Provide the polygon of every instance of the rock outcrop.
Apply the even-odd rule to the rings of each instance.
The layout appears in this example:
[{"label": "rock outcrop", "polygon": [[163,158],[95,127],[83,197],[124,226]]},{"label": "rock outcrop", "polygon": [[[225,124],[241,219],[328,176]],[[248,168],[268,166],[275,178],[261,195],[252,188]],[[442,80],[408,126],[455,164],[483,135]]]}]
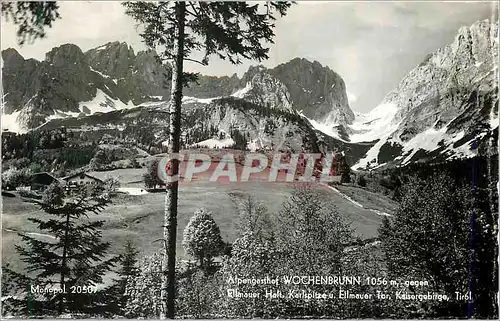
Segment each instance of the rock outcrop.
[{"label": "rock outcrop", "polygon": [[[72,44],[65,44],[52,49],[41,62],[33,59],[26,60],[14,49],[2,50],[3,68],[3,88],[5,95],[5,113],[21,112],[17,123],[26,130],[39,126],[49,118],[111,111],[117,106],[136,106],[147,102],[166,101],[170,98],[171,66],[162,63],[154,51],[141,51],[136,54],[132,48],[123,42],[111,42],[83,53],[80,48]],[[301,111],[310,119],[331,121],[333,125],[343,125],[352,122],[354,115],[348,106],[344,82],[336,73],[318,63],[298,58],[272,69],[267,69],[261,66],[250,67],[240,80],[237,75],[218,77],[200,75],[198,81],[189,84],[184,90],[184,97],[213,98],[235,96],[268,108]]]},{"label": "rock outcrop", "polygon": [[391,132],[383,132],[378,141],[367,154],[355,167],[378,166],[382,164],[406,164],[418,161],[446,161],[456,158],[471,157],[484,150],[488,139],[498,134],[498,21],[493,23],[488,20],[476,22],[470,26],[460,28],[452,43],[427,56],[421,64],[408,73],[395,89],[388,94],[380,105],[396,107],[393,119],[387,123],[387,128],[391,128]]},{"label": "rock outcrop", "polygon": [[291,111],[293,106],[290,93],[287,87],[277,78],[272,75],[269,70],[261,66],[252,66],[247,73],[244,74],[241,83],[245,83],[245,87],[244,87],[232,95],[265,107],[273,109],[282,109]]},{"label": "rock outcrop", "polygon": [[286,63],[282,64],[268,71],[278,79],[288,88],[293,106],[297,110],[301,110],[306,117],[322,122],[327,121],[333,125],[344,125],[352,123],[354,119],[354,113],[350,108],[348,102],[345,84],[342,78],[336,73],[329,68],[323,66],[317,61],[311,62],[306,59],[300,58],[296,58]]},{"label": "rock outcrop", "polygon": [[417,67],[410,72],[393,91],[385,97],[383,104],[389,103],[397,105],[398,111],[393,120],[394,124],[401,123],[394,137],[404,142],[409,140],[419,133],[431,127],[439,129],[464,112],[467,107],[465,103],[470,98],[471,92],[484,93],[492,91],[497,85],[497,79],[495,73],[498,57],[498,22],[494,25],[487,20],[474,23],[469,27],[460,28],[453,43],[431,54]]}]

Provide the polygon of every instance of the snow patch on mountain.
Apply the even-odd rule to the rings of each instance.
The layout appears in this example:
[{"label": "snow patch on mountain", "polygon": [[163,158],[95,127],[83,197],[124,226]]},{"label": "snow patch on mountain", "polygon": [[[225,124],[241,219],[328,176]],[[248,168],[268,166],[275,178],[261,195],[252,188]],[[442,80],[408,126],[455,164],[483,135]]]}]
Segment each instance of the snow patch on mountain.
[{"label": "snow patch on mountain", "polygon": [[[357,100],[357,96],[356,96],[352,93],[347,90],[346,91],[346,92],[349,104],[352,104],[356,102]],[[332,89],[334,86],[335,85],[332,85]]]},{"label": "snow patch on mountain", "polygon": [[387,134],[387,135],[383,137],[371,148],[368,151],[363,158],[360,159],[356,164],[351,167],[351,169],[355,170],[359,169],[363,169],[367,167],[367,165],[372,164],[370,168],[376,168],[382,165],[377,163],[378,155],[381,148],[388,140],[390,134]]},{"label": "snow patch on mountain", "polygon": [[489,120],[490,128],[493,129],[494,129],[499,126],[499,119],[498,115],[495,115],[495,111],[493,107],[492,109],[489,116]]},{"label": "snow patch on mountain", "polygon": [[[347,126],[349,133],[350,131],[349,142],[353,143],[368,142],[383,138],[397,129],[398,124],[394,124],[393,121],[394,117],[397,112],[397,107],[393,104],[381,104],[368,113],[362,113],[356,112],[353,124]],[[308,120],[315,129],[320,131],[327,135],[345,142],[345,140],[340,137],[336,127],[338,125],[327,120],[321,122],[308,118],[301,112],[299,112],[300,115]]]},{"label": "snow patch on mountain", "polygon": [[108,75],[103,74],[103,73],[96,70],[90,66],[89,67],[91,71],[96,73],[100,75],[101,77],[111,79],[115,82],[116,85],[116,80],[111,77]]},{"label": "snow patch on mountain", "polygon": [[313,128],[331,137],[335,138],[344,142],[346,142],[345,140],[341,138],[338,132],[335,128],[336,124],[330,123],[332,122],[324,121],[320,122],[305,116],[302,110],[297,111],[297,113],[311,124]]},{"label": "snow patch on mountain", "polygon": [[106,95],[102,90],[98,89],[96,96],[92,100],[85,102],[79,102],[79,108],[82,113],[89,115],[94,114],[99,112],[101,113],[105,113],[117,110],[127,109],[137,107],[130,101],[126,104],[119,100],[115,100]]},{"label": "snow patch on mountain", "polygon": [[449,153],[452,155],[447,159],[460,158],[468,158],[476,156],[476,152],[473,148],[475,139],[477,141],[487,134],[486,132],[481,133],[467,142],[459,146],[453,147],[453,144],[462,139],[465,135],[465,130],[453,135],[446,134],[447,127],[437,130],[432,128],[418,134],[405,144],[403,149],[403,153],[410,152],[410,154],[403,160],[402,164],[405,164],[410,161],[414,154],[420,149],[428,151],[432,151],[442,146],[447,146],[442,153],[445,154]]},{"label": "snow patch on mountain", "polygon": [[235,144],[234,140],[230,137],[222,139],[218,139],[212,138],[214,139],[208,139],[191,145],[191,147],[195,147],[218,148],[230,147],[234,145]]},{"label": "snow patch on mountain", "polygon": [[370,164],[370,168],[375,169],[383,165],[378,163],[378,157],[381,147],[386,143],[390,144],[395,143],[402,145],[401,155],[395,159],[402,159],[401,164],[404,165],[408,164],[419,150],[430,152],[440,148],[444,148],[440,153],[445,155],[450,154],[447,159],[460,158],[468,158],[473,157],[477,154],[472,148],[474,140],[478,140],[488,133],[485,132],[481,133],[467,142],[455,147],[452,145],[461,140],[466,135],[464,130],[454,134],[447,134],[449,124],[439,129],[432,127],[416,135],[408,141],[403,143],[399,140],[392,137],[392,132],[389,132],[376,143],[367,153],[364,158],[360,159],[355,165],[351,167],[353,170],[365,168]]},{"label": "snow patch on mountain", "polygon": [[305,118],[310,122],[314,129],[318,130],[331,137],[335,138],[344,142],[346,142],[345,140],[341,138],[339,134],[334,125],[326,121],[322,122],[319,122],[315,120],[305,117],[307,116],[301,115]]},{"label": "snow patch on mountain", "polygon": [[251,82],[247,82],[246,86],[243,88],[233,93],[231,96],[238,98],[244,98],[247,93],[252,89],[252,85]]},{"label": "snow patch on mountain", "polygon": [[183,103],[197,103],[208,104],[212,102],[213,100],[221,98],[222,97],[204,98],[198,98],[194,97],[184,96],[182,100]]},{"label": "snow patch on mountain", "polygon": [[[134,105],[130,100],[127,104],[118,99],[112,99],[101,90],[97,89],[96,96],[91,100],[79,103],[79,112],[55,110],[53,114],[49,115],[45,118],[45,123],[37,127],[37,128],[42,126],[51,120],[55,119],[72,118],[91,115],[97,113],[106,113],[114,111],[135,108],[140,106],[157,105],[162,104],[158,102],[145,103],[138,106]],[[28,131],[21,126],[21,122],[18,118],[22,111],[17,111],[10,114],[6,114],[2,113],[1,117],[2,127],[2,131],[6,130],[17,133],[25,133]]]},{"label": "snow patch on mountain", "polygon": [[367,114],[358,113],[352,125],[348,125],[354,134],[350,135],[350,142],[369,142],[381,138],[387,134],[392,132],[397,128],[397,124],[393,124],[393,120],[398,110],[396,104],[381,104],[376,107]]}]

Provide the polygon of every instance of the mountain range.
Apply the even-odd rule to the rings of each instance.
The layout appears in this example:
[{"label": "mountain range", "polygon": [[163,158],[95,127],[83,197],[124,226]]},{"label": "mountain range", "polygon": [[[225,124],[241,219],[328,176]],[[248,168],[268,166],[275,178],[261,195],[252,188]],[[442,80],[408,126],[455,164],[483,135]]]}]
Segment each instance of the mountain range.
[{"label": "mountain range", "polygon": [[[219,77],[200,75],[198,81],[184,88],[183,109],[183,140],[186,145],[213,141],[223,132],[228,142],[260,148],[320,151],[341,150],[347,155],[353,168],[378,168],[420,161],[440,161],[473,156],[476,148],[482,146],[487,139],[498,134],[498,23],[485,20],[460,29],[451,44],[430,54],[417,66],[368,114],[354,113],[349,106],[344,80],[334,71],[318,62],[297,58],[272,68],[252,65],[241,78],[236,75]],[[170,90],[170,67],[161,63],[154,51],[135,51],[125,43],[113,42],[84,52],[75,44],[66,44],[52,49],[42,61],[24,59],[15,49],[2,50],[3,102],[2,129],[20,132],[64,126],[70,130],[91,132],[95,135],[127,136],[156,145],[164,143],[168,136],[168,116],[165,112]],[[144,127],[151,128],[145,134]]]}]

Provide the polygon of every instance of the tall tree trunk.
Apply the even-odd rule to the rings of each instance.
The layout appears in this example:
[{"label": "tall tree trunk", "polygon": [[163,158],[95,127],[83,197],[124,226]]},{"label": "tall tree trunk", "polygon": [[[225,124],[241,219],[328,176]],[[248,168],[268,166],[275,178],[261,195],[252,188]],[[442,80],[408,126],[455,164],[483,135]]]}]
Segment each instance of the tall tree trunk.
[{"label": "tall tree trunk", "polygon": [[[162,286],[161,291],[162,311],[160,317],[162,320],[168,318],[173,319],[175,315],[175,273],[176,251],[177,217],[178,193],[178,181],[167,183],[166,189],[164,221],[164,245],[162,271]],[[176,41],[174,47],[174,58],[172,62],[172,82],[170,102],[169,131],[169,143],[168,150],[169,154],[178,153],[180,145],[181,123],[181,111],[183,79],[184,41],[185,34],[184,30],[185,24],[185,2],[176,2],[175,6],[177,29]],[[178,174],[179,170],[179,164],[178,160],[171,160],[171,171],[170,175],[174,176]]]}]

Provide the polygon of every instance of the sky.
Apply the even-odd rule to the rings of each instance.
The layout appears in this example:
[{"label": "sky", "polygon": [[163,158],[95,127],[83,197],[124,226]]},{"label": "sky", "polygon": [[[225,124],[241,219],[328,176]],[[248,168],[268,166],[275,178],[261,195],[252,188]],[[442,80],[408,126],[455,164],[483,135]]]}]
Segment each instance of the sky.
[{"label": "sky", "polygon": [[[337,72],[345,81],[351,108],[359,112],[367,112],[377,106],[388,92],[395,88],[404,76],[424,59],[426,55],[452,42],[459,27],[469,25],[478,20],[489,19],[498,19],[496,2],[480,1],[461,2],[423,1],[415,2],[387,1],[357,2],[349,1],[299,1],[286,16],[277,20],[275,31],[275,43],[270,46],[269,59],[261,63],[267,67],[273,67],[297,57],[316,60]],[[1,39],[1,49],[14,47],[26,58],[44,59],[45,53],[64,43],[74,43],[84,51],[112,41],[128,42],[136,51],[145,49],[138,32],[137,25],[132,19],[124,14],[124,10],[118,1],[60,1],[61,18],[54,23],[52,28],[47,30],[47,37],[21,47],[16,42],[16,27],[2,18]],[[236,73],[240,76],[256,61],[246,61],[236,66],[224,61],[213,59],[208,67],[188,62],[187,69],[209,75],[231,75]]]}]

